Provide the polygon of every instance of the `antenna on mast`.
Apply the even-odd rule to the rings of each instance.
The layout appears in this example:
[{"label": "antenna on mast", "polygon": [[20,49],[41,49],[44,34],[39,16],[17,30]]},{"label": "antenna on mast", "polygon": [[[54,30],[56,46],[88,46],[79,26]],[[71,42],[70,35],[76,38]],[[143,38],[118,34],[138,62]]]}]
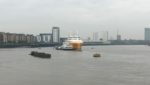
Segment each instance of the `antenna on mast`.
[{"label": "antenna on mast", "polygon": [[71,37],[71,32],[70,30],[68,38],[69,37]]},{"label": "antenna on mast", "polygon": [[76,37],[80,36],[79,35],[78,31],[76,31]]}]

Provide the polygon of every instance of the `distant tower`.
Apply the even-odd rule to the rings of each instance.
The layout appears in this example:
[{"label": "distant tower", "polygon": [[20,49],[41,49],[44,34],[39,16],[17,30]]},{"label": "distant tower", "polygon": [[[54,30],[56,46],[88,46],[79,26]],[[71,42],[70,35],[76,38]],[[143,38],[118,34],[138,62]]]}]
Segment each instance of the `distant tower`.
[{"label": "distant tower", "polygon": [[108,31],[103,31],[101,36],[103,37],[101,37],[104,41],[108,41],[108,36],[109,38]]},{"label": "distant tower", "polygon": [[117,40],[121,40],[121,35],[117,35]]},{"label": "distant tower", "polygon": [[53,27],[52,30],[52,42],[55,43],[59,43],[60,41],[60,28],[58,27]]},{"label": "distant tower", "polygon": [[106,33],[107,37],[107,42],[109,39],[109,32],[107,31]]},{"label": "distant tower", "polygon": [[118,29],[117,32],[117,40],[120,41],[121,39],[121,34],[120,36]]},{"label": "distant tower", "polygon": [[150,28],[145,28],[145,41],[150,41]]},{"label": "distant tower", "polygon": [[98,41],[99,40],[99,36],[98,32],[94,32],[93,35],[93,41]]}]

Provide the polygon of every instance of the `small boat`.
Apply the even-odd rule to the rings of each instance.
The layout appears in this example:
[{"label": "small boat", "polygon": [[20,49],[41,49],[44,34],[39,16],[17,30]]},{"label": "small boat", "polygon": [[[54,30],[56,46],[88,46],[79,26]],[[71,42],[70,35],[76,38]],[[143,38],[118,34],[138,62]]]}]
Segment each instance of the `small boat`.
[{"label": "small boat", "polygon": [[101,57],[101,55],[97,53],[92,55],[94,56],[92,57]]},{"label": "small boat", "polygon": [[51,58],[51,54],[41,52],[33,51],[32,51],[30,55],[35,56],[33,57],[44,58]]}]

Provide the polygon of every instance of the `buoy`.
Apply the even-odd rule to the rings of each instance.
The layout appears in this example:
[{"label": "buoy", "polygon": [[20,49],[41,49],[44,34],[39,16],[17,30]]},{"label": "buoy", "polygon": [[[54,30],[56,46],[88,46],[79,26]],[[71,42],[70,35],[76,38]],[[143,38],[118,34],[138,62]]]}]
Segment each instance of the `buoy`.
[{"label": "buoy", "polygon": [[35,51],[32,51],[30,55],[35,56],[33,57],[45,58],[51,58],[51,54],[44,53]]},{"label": "buoy", "polygon": [[94,56],[92,57],[101,57],[101,55],[97,53],[92,55]]}]

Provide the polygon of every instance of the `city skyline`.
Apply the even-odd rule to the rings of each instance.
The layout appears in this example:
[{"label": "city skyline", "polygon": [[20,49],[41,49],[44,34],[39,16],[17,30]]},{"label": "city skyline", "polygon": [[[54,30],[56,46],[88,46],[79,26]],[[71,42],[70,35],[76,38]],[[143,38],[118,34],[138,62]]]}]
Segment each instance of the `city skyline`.
[{"label": "city skyline", "polygon": [[24,1],[16,0],[0,0],[0,9],[1,13],[0,18],[0,31],[5,32],[17,33],[34,34],[36,35],[40,33],[51,32],[51,27],[56,26],[60,27],[61,29],[61,36],[65,36],[69,34],[70,31],[78,31],[80,36],[85,38],[89,36],[90,32],[94,32],[107,31],[109,32],[109,37],[117,38],[116,37],[117,33],[117,29],[122,37],[122,39],[140,39],[144,40],[144,28],[149,27],[150,25],[150,12],[149,5],[150,1],[148,0],[95,0],[47,0],[41,0],[43,1],[37,0],[28,0]]},{"label": "city skyline", "polygon": [[[89,38],[94,41],[95,41],[95,39],[93,38],[96,38],[92,36],[95,36],[95,32],[97,37],[96,39],[97,40],[103,39],[108,40],[117,40],[118,36],[118,35],[122,37],[122,32],[118,32],[118,31],[117,29],[116,34],[113,35],[115,36],[110,36],[110,32],[108,31],[96,31],[98,32],[94,31],[88,32],[89,33],[85,36],[80,36],[79,32],[74,30],[75,31],[69,31],[69,32],[65,34],[61,34],[63,33],[61,29],[60,27],[60,36],[61,38],[65,37],[69,37],[70,33],[74,33],[75,32],[76,33],[77,32],[82,39],[87,40],[89,39],[87,38]],[[29,32],[24,33],[26,32],[18,32],[14,33],[16,32],[1,31],[0,32],[11,33],[17,34],[15,33],[20,34],[24,34],[28,35],[29,34],[30,35],[31,34],[35,36],[38,36],[39,34],[43,34],[47,33],[52,34],[53,31],[51,30],[50,31],[40,32],[35,33]],[[143,28],[144,34],[143,33],[143,38],[141,39],[137,39],[130,37],[126,38],[122,38],[122,40],[127,40],[131,39],[136,40],[145,40],[145,28]],[[53,27],[51,28],[49,29],[53,29]],[[57,27],[59,28],[58,25]],[[150,28],[146,28],[149,29],[150,29]],[[57,26],[53,26],[55,27]]]}]

